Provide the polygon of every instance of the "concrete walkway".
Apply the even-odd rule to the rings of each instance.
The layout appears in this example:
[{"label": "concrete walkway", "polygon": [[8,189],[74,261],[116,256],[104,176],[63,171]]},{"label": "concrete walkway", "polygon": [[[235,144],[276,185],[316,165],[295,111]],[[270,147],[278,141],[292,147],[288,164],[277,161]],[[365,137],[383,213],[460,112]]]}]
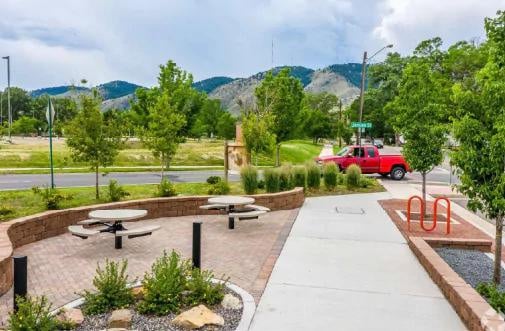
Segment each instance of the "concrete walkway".
[{"label": "concrete walkway", "polygon": [[332,196],[306,199],[274,269],[258,307],[250,329],[254,331],[273,330],[430,330],[466,330],[462,322],[410,250],[401,234],[376,201],[391,198],[389,193],[362,195]]}]

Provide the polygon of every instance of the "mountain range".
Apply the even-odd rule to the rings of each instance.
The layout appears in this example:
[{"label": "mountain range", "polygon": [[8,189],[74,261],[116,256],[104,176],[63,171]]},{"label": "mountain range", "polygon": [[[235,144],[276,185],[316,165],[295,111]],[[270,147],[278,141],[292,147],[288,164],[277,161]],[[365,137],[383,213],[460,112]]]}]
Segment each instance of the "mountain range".
[{"label": "mountain range", "polygon": [[[322,69],[315,70],[301,66],[289,66],[292,76],[300,79],[306,91],[315,93],[328,92],[335,94],[342,99],[344,104],[349,104],[359,93],[359,87],[361,76],[361,64],[353,63],[346,64],[334,64]],[[245,106],[252,106],[254,102],[254,90],[267,73],[265,70],[247,78],[235,78],[220,76],[213,77],[193,83],[195,89],[207,93],[209,97],[221,100],[223,107],[235,115],[240,113],[239,102]],[[135,90],[142,86],[124,81],[114,81],[96,86],[104,101],[101,107],[105,110],[114,108],[121,109],[129,109],[130,102],[133,98]],[[74,97],[83,93],[91,93],[91,88],[68,85],[38,89],[30,92],[31,97],[36,97],[46,94],[57,97]],[[274,74],[286,66],[273,68]]]}]

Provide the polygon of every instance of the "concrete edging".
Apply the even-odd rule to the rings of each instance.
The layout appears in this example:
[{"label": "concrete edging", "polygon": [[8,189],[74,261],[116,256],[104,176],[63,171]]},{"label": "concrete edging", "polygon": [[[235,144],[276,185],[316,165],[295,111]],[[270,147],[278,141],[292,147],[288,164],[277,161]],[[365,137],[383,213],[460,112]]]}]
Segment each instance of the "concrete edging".
[{"label": "concrete edging", "polygon": [[[90,211],[97,209],[115,209],[120,208],[143,209],[148,210],[148,215],[142,219],[151,219],[163,217],[170,217],[213,214],[219,214],[219,211],[203,210],[198,207],[207,203],[209,196],[178,196],[174,197],[142,199],[85,206],[61,210],[48,211],[0,223],[0,295],[6,293],[13,284],[13,266],[11,257],[15,248],[34,242],[66,233],[69,226],[87,218]],[[253,195],[256,201],[255,203],[269,208],[273,211],[278,210],[287,210],[301,207],[304,201],[304,195],[303,188],[298,187],[293,190],[275,193]]]},{"label": "concrete edging", "polygon": [[502,316],[495,311],[480,294],[479,294],[456,273],[438,254],[430,245],[429,242],[443,241],[446,245],[453,240],[459,247],[463,247],[464,241],[468,242],[467,248],[473,248],[479,244],[479,241],[464,239],[428,238],[408,236],[407,240],[409,246],[429,275],[438,286],[468,329],[472,331],[496,331],[505,329],[505,321]]}]

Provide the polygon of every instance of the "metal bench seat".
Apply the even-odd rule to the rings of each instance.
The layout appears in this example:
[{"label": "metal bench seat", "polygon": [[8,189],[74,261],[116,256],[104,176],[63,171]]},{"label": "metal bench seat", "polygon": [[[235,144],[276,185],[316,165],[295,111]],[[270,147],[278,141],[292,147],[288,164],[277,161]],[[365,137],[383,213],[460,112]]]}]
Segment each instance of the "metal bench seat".
[{"label": "metal bench seat", "polygon": [[203,205],[199,207],[200,209],[211,210],[226,210],[227,206],[226,205],[214,204],[210,204],[208,205]]},{"label": "metal bench seat", "polygon": [[79,237],[83,239],[86,239],[90,236],[96,235],[100,233],[100,231],[95,229],[87,229],[85,228],[81,225],[73,225],[68,227],[69,232],[73,235]]},{"label": "metal bench seat", "polygon": [[267,213],[267,211],[263,210],[252,210],[254,211],[238,212],[229,213],[229,217],[236,218],[237,218],[240,220],[251,219],[255,219],[259,217],[259,216]]},{"label": "metal bench seat", "polygon": [[148,225],[150,226],[145,226],[132,229],[117,231],[116,230],[115,236],[117,237],[121,237],[126,236],[131,239],[132,238],[133,238],[150,235],[155,231],[159,230],[161,226],[155,225]]}]

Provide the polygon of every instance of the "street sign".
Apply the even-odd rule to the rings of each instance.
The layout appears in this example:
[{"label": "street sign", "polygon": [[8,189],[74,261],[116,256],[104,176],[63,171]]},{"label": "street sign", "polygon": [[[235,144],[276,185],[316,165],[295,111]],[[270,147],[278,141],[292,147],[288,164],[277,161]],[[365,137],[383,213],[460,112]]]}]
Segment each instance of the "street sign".
[{"label": "street sign", "polygon": [[372,128],[372,123],[370,122],[352,122],[351,125],[352,128]]},{"label": "street sign", "polygon": [[[47,109],[46,107],[46,119],[49,125],[50,123],[50,125],[54,124],[54,120],[55,114],[54,108],[49,98]],[[48,117],[51,116],[51,118]]]}]

